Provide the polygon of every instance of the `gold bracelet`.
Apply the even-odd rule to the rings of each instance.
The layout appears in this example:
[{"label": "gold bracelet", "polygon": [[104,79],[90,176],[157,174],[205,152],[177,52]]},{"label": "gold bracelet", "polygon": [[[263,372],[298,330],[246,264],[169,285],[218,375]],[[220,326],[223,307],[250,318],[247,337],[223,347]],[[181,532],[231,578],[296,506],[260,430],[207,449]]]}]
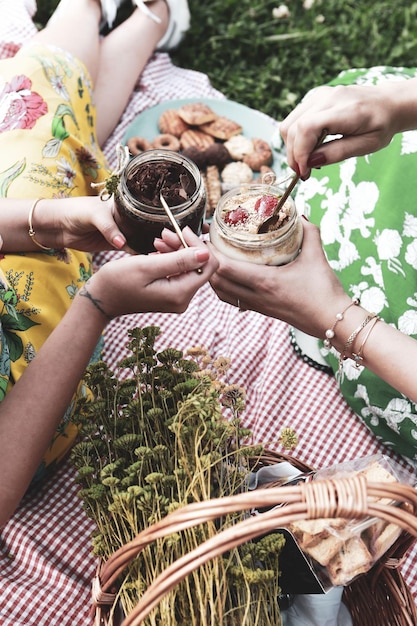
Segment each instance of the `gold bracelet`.
[{"label": "gold bracelet", "polygon": [[29,228],[28,233],[30,237],[34,244],[35,244],[40,248],[44,250],[49,251],[53,250],[53,248],[50,248],[45,246],[36,240],[35,236],[36,234],[33,228],[32,222],[33,218],[33,215],[36,207],[39,202],[45,198],[38,198],[33,203],[29,212],[28,221],[28,226]]},{"label": "gold bracelet", "polygon": [[355,367],[358,369],[363,361],[363,353],[364,347],[373,329],[376,324],[381,318],[376,315],[373,319],[373,321],[364,338],[363,341],[358,350],[357,353],[352,353],[352,357],[355,362]]},{"label": "gold bracelet", "polygon": [[343,349],[340,353],[338,367],[337,379],[340,383],[343,379],[343,361],[348,358],[347,353],[352,346],[355,340],[362,330],[365,328],[367,324],[377,316],[376,313],[369,313],[362,322],[351,334],[348,338],[345,344]]}]

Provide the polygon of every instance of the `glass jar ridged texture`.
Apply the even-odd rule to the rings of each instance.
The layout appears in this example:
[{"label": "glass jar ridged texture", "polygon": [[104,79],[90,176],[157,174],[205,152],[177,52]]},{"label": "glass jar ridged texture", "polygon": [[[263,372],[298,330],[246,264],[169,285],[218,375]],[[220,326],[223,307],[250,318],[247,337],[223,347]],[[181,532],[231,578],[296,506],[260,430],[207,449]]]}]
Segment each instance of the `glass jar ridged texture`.
[{"label": "glass jar ridged texture", "polygon": [[156,251],[153,244],[155,237],[160,237],[163,228],[173,228],[161,204],[160,195],[161,192],[181,229],[188,225],[197,235],[201,234],[206,208],[206,192],[199,169],[189,158],[168,150],[149,150],[132,158],[122,172],[115,196],[115,220],[127,240],[127,245],[136,252],[145,254]]},{"label": "glass jar ridged texture", "polygon": [[213,245],[226,256],[238,260],[267,265],[283,265],[290,262],[299,254],[303,237],[303,225],[293,200],[290,196],[284,204],[281,222],[275,230],[261,234],[257,233],[257,228],[266,218],[269,214],[263,212],[265,208],[273,206],[283,194],[283,190],[276,185],[263,184],[246,184],[232,189],[222,196],[216,208],[210,228],[210,239]]}]

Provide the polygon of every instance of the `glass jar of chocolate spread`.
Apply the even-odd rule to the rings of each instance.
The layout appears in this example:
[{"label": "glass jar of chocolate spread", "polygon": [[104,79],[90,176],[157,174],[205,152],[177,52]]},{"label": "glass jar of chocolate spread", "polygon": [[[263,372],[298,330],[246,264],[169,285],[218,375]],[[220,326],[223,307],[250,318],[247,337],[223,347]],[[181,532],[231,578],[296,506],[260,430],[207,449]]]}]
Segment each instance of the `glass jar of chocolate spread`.
[{"label": "glass jar of chocolate spread", "polygon": [[190,159],[178,153],[163,149],[146,151],[132,158],[122,172],[115,196],[115,220],[127,240],[127,245],[136,252],[145,254],[156,251],[153,244],[155,237],[159,237],[164,227],[173,228],[161,204],[160,195],[161,192],[181,230],[188,225],[198,236],[201,232],[206,210],[206,192],[199,169]]},{"label": "glass jar of chocolate spread", "polygon": [[258,228],[273,212],[283,192],[281,188],[275,185],[259,183],[241,185],[232,189],[222,196],[216,208],[210,228],[210,240],[217,249],[228,257],[238,260],[267,265],[283,265],[290,262],[298,255],[302,243],[303,233],[302,223],[294,202],[291,196],[286,200],[279,213],[279,218],[275,229],[269,232],[258,234]]}]

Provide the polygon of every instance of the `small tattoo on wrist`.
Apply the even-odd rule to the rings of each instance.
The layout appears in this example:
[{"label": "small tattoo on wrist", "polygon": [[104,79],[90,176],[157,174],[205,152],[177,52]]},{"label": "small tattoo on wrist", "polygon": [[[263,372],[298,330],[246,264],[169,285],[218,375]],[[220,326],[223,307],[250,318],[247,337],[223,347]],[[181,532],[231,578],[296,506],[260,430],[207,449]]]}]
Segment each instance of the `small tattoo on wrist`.
[{"label": "small tattoo on wrist", "polygon": [[100,301],[93,297],[86,287],[86,285],[84,285],[79,292],[79,296],[86,297],[96,308],[107,320],[112,321],[113,318],[109,316],[101,306]]}]

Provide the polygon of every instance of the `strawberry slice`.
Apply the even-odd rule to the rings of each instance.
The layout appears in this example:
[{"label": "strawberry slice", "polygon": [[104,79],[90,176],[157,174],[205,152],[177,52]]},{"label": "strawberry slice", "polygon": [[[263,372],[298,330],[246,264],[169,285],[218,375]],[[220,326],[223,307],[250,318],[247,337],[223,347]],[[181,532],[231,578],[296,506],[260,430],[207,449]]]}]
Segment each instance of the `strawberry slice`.
[{"label": "strawberry slice", "polygon": [[261,218],[266,219],[272,215],[278,203],[278,198],[275,196],[261,196],[256,202],[254,208]]},{"label": "strawberry slice", "polygon": [[249,216],[248,212],[239,205],[237,208],[227,212],[224,217],[225,223],[232,225],[244,224],[248,220]]}]

